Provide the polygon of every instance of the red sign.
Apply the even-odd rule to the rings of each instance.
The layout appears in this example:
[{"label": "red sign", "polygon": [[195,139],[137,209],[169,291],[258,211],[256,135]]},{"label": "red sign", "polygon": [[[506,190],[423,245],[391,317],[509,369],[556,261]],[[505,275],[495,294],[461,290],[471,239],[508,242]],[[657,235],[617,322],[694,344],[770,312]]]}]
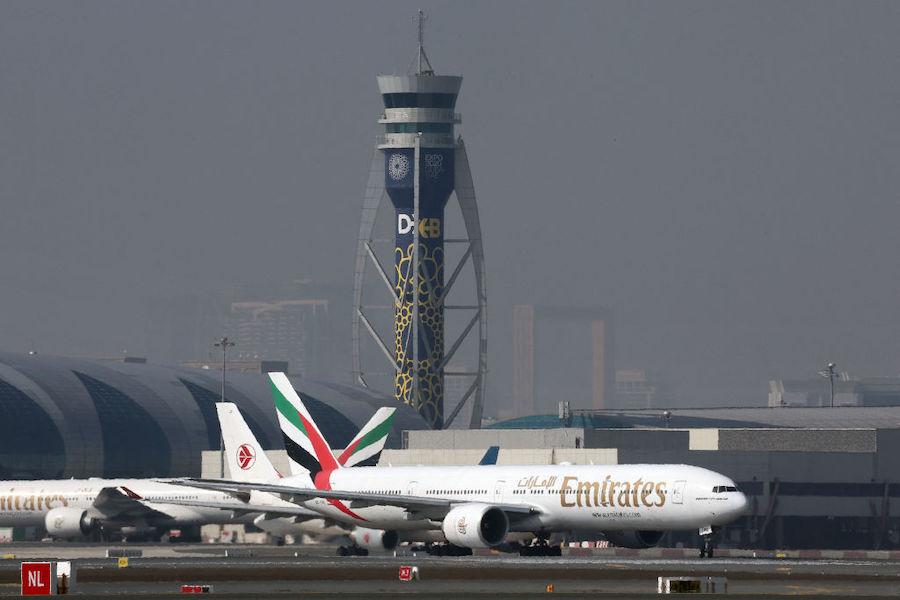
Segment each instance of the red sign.
[{"label": "red sign", "polygon": [[399,581],[412,581],[412,567],[410,566],[404,565],[399,567]]},{"label": "red sign", "polygon": [[52,566],[50,562],[23,562],[21,565],[21,596],[49,596],[53,594]]},{"label": "red sign", "polygon": [[246,470],[252,467],[255,462],[256,456],[254,448],[247,444],[243,444],[238,448],[237,459],[239,466],[242,470]]}]

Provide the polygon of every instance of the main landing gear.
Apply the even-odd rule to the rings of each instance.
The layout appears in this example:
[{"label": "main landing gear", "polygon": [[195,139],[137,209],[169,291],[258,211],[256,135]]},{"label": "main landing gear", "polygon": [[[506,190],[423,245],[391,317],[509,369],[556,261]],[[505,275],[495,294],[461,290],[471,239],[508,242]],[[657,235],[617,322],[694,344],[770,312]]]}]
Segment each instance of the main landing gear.
[{"label": "main landing gear", "polygon": [[719,528],[708,527],[700,528],[700,537],[699,558],[713,558],[718,529]]},{"label": "main landing gear", "polygon": [[531,546],[522,546],[519,550],[520,556],[527,557],[539,556],[554,557],[561,557],[561,548],[559,545],[551,546],[546,538],[538,537]]},{"label": "main landing gear", "polygon": [[355,545],[350,546],[340,546],[337,551],[338,555],[343,557],[350,556],[368,556],[370,552],[366,549]]},{"label": "main landing gear", "polygon": [[471,556],[473,553],[471,548],[460,547],[450,544],[430,544],[426,546],[426,552],[431,555],[436,556]]}]

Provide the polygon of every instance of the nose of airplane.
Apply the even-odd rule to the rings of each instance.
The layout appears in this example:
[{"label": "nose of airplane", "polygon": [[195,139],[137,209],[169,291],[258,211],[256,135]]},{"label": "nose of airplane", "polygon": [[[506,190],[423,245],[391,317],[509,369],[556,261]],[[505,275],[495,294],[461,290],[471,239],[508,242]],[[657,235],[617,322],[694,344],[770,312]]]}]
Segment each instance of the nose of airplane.
[{"label": "nose of airplane", "polygon": [[736,515],[743,515],[748,505],[748,500],[746,496],[743,492],[738,492],[734,498],[734,511]]}]

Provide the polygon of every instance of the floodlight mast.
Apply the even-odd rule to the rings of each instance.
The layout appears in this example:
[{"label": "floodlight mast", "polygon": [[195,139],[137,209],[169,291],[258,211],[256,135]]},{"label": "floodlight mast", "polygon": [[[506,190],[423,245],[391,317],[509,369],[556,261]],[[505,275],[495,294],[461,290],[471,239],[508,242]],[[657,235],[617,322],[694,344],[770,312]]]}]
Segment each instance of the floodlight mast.
[{"label": "floodlight mast", "polygon": [[830,406],[834,408],[835,390],[834,386],[835,382],[836,370],[837,365],[833,362],[829,362],[824,370],[820,371],[819,374],[823,377],[828,379],[830,384]]},{"label": "floodlight mast", "polygon": [[[226,367],[227,365],[227,354],[228,348],[234,347],[236,344],[225,335],[221,339],[214,343],[214,347],[221,348],[222,354],[222,370],[221,385],[220,402],[225,402]],[[221,476],[225,477],[225,470],[224,438],[220,427],[220,460]]]}]

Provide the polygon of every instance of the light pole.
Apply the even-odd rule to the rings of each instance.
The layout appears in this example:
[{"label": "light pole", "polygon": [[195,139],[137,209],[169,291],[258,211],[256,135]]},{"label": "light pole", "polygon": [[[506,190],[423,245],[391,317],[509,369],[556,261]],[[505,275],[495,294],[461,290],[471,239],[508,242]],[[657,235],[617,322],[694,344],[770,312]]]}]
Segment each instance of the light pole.
[{"label": "light pole", "polygon": [[[227,349],[236,345],[224,335],[220,340],[214,343],[214,347],[221,348],[222,354],[222,372],[221,385],[220,402],[225,402],[225,392],[227,357]],[[224,440],[223,433],[220,425],[220,459],[221,477],[224,478],[225,474],[224,470],[225,466],[224,445]]]},{"label": "light pole", "polygon": [[820,371],[819,374],[823,377],[828,379],[830,383],[830,405],[833,409],[834,405],[834,387],[836,372],[836,364],[832,362],[829,362],[824,370]]}]

